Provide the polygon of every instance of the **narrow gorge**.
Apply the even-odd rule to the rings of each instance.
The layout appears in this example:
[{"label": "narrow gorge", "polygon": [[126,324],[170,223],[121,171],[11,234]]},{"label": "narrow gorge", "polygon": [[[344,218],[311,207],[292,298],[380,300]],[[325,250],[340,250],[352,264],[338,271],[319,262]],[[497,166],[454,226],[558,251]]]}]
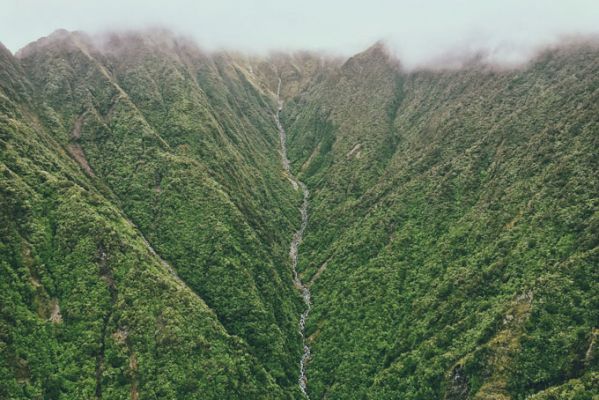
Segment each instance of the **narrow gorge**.
[{"label": "narrow gorge", "polygon": [[282,111],[283,101],[280,97],[280,93],[282,81],[279,77],[277,89],[277,109],[275,115],[276,124],[278,128],[281,148],[282,165],[289,179],[295,190],[300,189],[303,195],[303,200],[300,208],[301,218],[301,223],[300,227],[294,234],[291,242],[289,254],[292,268],[294,285],[301,293],[305,305],[305,309],[300,316],[299,323],[299,332],[302,338],[303,349],[303,353],[300,360],[299,385],[302,394],[307,398],[309,398],[307,391],[307,377],[306,372],[307,364],[310,358],[310,347],[306,344],[305,330],[305,326],[311,307],[311,294],[308,285],[304,284],[297,271],[298,257],[298,248],[302,241],[308,221],[309,191],[305,184],[301,181],[291,172],[289,160],[287,156],[287,143],[285,130],[280,120],[280,112]]}]

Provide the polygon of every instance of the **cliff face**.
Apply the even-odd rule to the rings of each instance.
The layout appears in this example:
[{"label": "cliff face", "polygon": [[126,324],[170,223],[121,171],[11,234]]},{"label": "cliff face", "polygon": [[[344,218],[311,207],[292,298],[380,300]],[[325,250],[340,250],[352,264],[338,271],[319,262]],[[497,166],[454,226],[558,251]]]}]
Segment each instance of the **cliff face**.
[{"label": "cliff face", "polygon": [[380,43],[344,62],[308,53],[278,54],[263,58],[227,53],[205,53],[192,42],[164,32],[115,34],[100,38],[60,31],[26,47],[14,56],[0,45],[0,359],[0,398],[301,398],[298,381],[302,344],[297,322],[305,307],[295,286],[288,252],[293,233],[300,227],[302,194],[292,186],[282,166],[276,114],[278,81],[284,105],[280,120],[286,131],[291,170],[310,189],[309,221],[298,253],[300,280],[309,287],[313,302],[305,330],[312,357],[307,361],[307,391],[311,398],[503,398],[592,396],[597,386],[598,181],[599,51],[595,45],[568,46],[543,53],[525,67],[505,71],[475,63],[457,70],[405,71]]}]

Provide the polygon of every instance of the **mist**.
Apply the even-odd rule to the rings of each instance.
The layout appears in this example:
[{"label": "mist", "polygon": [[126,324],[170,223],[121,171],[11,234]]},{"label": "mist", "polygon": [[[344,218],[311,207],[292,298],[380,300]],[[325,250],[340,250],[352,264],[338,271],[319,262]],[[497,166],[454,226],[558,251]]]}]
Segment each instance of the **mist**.
[{"label": "mist", "polygon": [[108,31],[132,30],[160,26],[192,38],[203,48],[209,50],[223,49],[257,53],[274,51],[314,50],[348,56],[366,48],[378,40],[383,40],[407,68],[430,64],[452,64],[477,53],[493,63],[513,64],[525,61],[541,48],[571,37],[599,35],[599,2],[595,0],[567,0],[545,1],[523,0],[453,0],[373,0],[361,2],[311,0],[281,1],[269,0],[247,1],[222,0],[218,1],[190,0],[153,1],[149,0],[114,0],[92,1],[58,0],[40,2],[33,0],[3,0],[0,22],[0,41],[14,53],[25,45],[58,29],[81,30],[93,35]]}]

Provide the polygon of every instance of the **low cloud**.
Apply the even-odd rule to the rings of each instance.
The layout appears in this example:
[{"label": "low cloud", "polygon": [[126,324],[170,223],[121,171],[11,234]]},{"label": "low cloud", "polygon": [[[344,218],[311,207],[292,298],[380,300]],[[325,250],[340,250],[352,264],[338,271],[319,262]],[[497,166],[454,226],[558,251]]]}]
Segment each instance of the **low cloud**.
[{"label": "low cloud", "polygon": [[496,63],[515,64],[523,62],[542,47],[554,44],[566,37],[599,35],[599,2],[592,0],[556,0],[552,1],[514,0],[373,0],[362,2],[308,0],[298,1],[272,0],[238,1],[170,0],[166,1],[138,0],[111,0],[76,2],[69,0],[36,1],[30,0],[6,0],[0,18],[0,40],[14,52],[28,43],[59,28],[95,33],[112,30],[142,29],[148,26],[164,26],[174,31],[194,38],[201,47],[209,50],[222,48],[262,54],[274,50],[320,50],[348,56],[367,47],[381,38],[408,69],[424,65],[457,65],[474,56]]}]

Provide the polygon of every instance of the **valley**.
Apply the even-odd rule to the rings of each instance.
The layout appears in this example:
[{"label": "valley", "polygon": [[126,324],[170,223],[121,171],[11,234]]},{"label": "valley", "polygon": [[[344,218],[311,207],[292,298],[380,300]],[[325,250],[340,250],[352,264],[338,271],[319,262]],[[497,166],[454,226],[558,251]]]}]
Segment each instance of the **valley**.
[{"label": "valley", "polygon": [[283,167],[289,178],[295,190],[301,190],[303,197],[303,201],[300,209],[301,219],[301,224],[299,229],[293,236],[290,247],[290,253],[291,265],[293,273],[293,285],[300,291],[305,305],[305,309],[300,316],[299,323],[299,332],[302,338],[303,352],[300,361],[299,386],[302,394],[308,398],[306,369],[310,356],[310,347],[306,344],[305,331],[306,319],[308,318],[311,307],[311,296],[309,287],[302,282],[297,271],[299,245],[301,244],[308,221],[309,192],[305,184],[297,179],[291,172],[289,168],[289,161],[287,157],[286,133],[280,121],[279,116],[283,106],[283,102],[280,98],[280,90],[282,82],[279,77],[277,88],[277,102],[278,106],[275,116],[277,127],[279,131],[281,146],[281,154]]},{"label": "valley", "polygon": [[162,32],[116,32],[102,37],[60,30],[13,53],[0,45],[0,398],[15,399],[415,399],[593,400],[599,393],[599,364],[596,346],[599,315],[599,44],[590,39],[544,49],[526,64],[505,68],[474,60],[457,68],[408,68],[380,42],[347,59],[308,51],[257,55],[204,50],[191,40]]}]

